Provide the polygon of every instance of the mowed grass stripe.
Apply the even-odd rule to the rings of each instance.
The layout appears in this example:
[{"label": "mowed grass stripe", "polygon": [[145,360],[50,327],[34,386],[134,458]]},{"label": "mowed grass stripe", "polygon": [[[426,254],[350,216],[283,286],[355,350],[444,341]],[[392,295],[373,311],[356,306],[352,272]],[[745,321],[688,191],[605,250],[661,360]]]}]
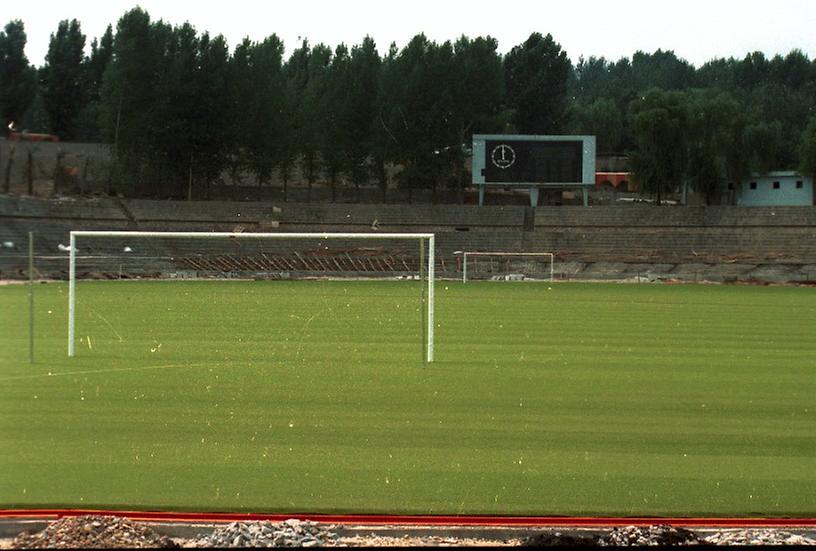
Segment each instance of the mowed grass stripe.
[{"label": "mowed grass stripe", "polygon": [[15,286],[0,287],[0,321],[7,330],[0,338],[0,500],[5,507],[68,506],[226,511],[662,515],[815,515],[812,473],[816,471],[816,358],[816,296],[811,288],[438,282],[436,363],[422,364],[420,290],[417,282],[81,282],[78,288],[78,358],[66,359],[67,284],[37,285],[37,364],[27,365],[26,289]]}]

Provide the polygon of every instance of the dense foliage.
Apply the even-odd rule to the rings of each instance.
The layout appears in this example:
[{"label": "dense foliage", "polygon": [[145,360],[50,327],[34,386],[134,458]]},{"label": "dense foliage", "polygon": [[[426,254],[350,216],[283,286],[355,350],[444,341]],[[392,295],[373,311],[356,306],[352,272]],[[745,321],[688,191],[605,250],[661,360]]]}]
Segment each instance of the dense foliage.
[{"label": "dense foliage", "polygon": [[719,185],[757,171],[797,168],[812,175],[816,162],[816,63],[798,50],[768,59],[759,51],[740,59],[713,59],[697,69],[670,51],[636,52],[631,59],[580,58],[575,66],[552,36],[535,33],[502,57],[496,40],[488,36],[436,43],[420,33],[401,49],[392,44],[382,55],[370,36],[355,46],[301,43],[287,56],[283,42],[274,34],[257,43],[246,39],[230,51],[224,37],[200,33],[188,24],[177,26],[151,19],[145,11],[136,7],[90,46],[90,55],[85,55],[86,38],[76,20],[61,22],[52,37],[44,65],[37,70],[24,56],[26,36],[22,22],[12,20],[0,34],[0,119],[26,130],[56,132],[62,139],[110,142],[116,158],[116,178],[125,193],[146,196],[208,196],[210,185],[224,174],[252,174],[262,186],[277,178],[285,189],[298,169],[310,185],[325,181],[333,189],[375,182],[385,191],[387,164],[403,165],[396,182],[405,189],[461,189],[469,180],[464,161],[473,133],[596,134],[600,154],[628,154],[642,189],[659,195],[685,184],[713,198]]}]

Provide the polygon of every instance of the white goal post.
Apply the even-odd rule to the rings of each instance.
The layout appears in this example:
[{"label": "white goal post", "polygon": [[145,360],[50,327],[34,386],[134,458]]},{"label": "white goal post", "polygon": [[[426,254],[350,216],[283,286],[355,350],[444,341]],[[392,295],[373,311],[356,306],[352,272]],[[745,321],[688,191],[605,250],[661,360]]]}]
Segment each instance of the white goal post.
[{"label": "white goal post", "polygon": [[453,254],[461,254],[463,258],[462,271],[462,277],[463,283],[467,283],[468,257],[549,257],[549,280],[554,281],[554,253],[546,252],[505,252],[507,251],[497,252],[469,251],[457,251]]},{"label": "white goal post", "polygon": [[[427,318],[425,359],[429,363],[434,361],[434,323],[435,233],[347,233],[287,232],[263,233],[197,232],[105,231],[71,231],[69,250],[69,290],[68,357],[75,356],[75,310],[77,238],[87,237],[136,238],[140,237],[151,238],[218,239],[252,240],[263,239],[322,239],[401,240],[419,240],[421,255],[427,254]],[[428,245],[427,253],[423,253],[426,240]],[[420,258],[420,267],[425,259]]]}]

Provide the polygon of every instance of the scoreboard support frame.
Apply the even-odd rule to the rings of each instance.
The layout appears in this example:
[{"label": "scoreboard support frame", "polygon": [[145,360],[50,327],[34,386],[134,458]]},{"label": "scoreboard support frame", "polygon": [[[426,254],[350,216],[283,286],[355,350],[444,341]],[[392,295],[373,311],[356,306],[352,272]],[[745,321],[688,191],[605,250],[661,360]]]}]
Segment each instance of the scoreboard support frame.
[{"label": "scoreboard support frame", "polygon": [[[535,207],[538,205],[540,189],[543,187],[557,187],[550,184],[546,185],[530,185],[528,188],[530,196],[530,203],[531,207]],[[560,189],[575,187],[581,192],[583,206],[588,207],[588,189],[584,186],[576,186],[573,184],[560,184],[556,186]],[[487,184],[478,184],[479,192],[479,206],[483,206],[485,197]]]}]

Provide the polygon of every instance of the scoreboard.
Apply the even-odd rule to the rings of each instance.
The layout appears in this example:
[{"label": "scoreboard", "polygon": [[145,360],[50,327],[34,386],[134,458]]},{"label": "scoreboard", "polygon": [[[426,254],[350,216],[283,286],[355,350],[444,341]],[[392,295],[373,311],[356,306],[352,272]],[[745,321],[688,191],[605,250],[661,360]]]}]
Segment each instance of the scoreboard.
[{"label": "scoreboard", "polygon": [[511,185],[548,185],[557,186],[594,185],[595,175],[595,136],[540,136],[518,135],[473,135],[473,183],[480,185],[488,184]]}]

